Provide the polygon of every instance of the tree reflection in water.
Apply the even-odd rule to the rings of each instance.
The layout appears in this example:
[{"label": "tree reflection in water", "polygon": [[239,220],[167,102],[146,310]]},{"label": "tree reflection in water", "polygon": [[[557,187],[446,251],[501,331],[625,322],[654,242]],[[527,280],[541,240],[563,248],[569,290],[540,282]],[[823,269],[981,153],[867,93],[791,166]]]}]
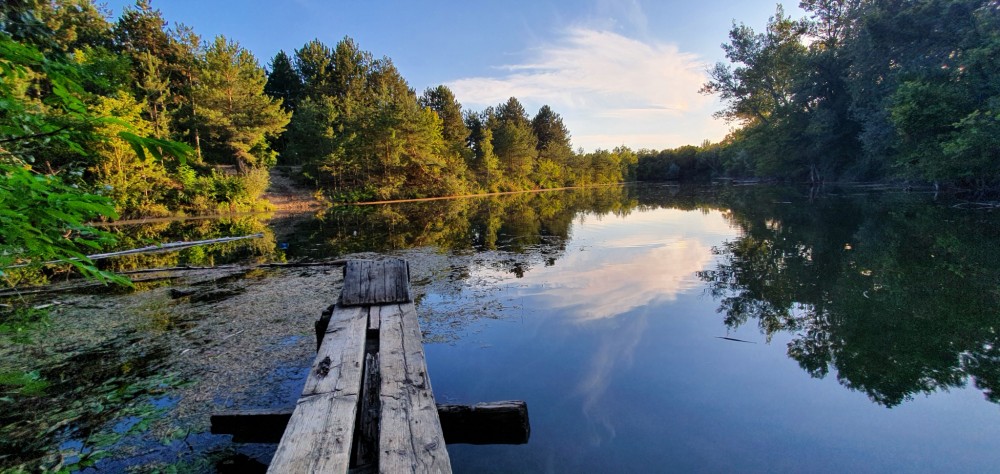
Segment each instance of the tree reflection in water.
[{"label": "tree reflection in water", "polygon": [[832,371],[843,386],[865,393],[876,403],[893,408],[917,394],[964,386],[971,381],[991,402],[1000,403],[1000,310],[1000,229],[992,212],[958,210],[945,205],[928,204],[926,198],[901,194],[828,196],[809,203],[773,190],[761,189],[724,202],[730,206],[729,218],[742,230],[742,236],[713,250],[721,258],[715,269],[699,273],[719,302],[726,326],[737,327],[755,320],[766,337],[784,330],[795,334],[788,346],[788,355],[813,377],[822,378]]}]

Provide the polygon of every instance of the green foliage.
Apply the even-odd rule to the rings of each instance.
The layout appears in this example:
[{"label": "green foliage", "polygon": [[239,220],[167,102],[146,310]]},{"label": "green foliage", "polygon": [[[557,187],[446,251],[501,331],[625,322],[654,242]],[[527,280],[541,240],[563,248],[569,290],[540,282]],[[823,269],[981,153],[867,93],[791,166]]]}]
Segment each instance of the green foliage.
[{"label": "green foliage", "polygon": [[464,148],[470,133],[463,120],[461,105],[447,86],[440,85],[435,88],[428,88],[418,102],[423,107],[428,107],[438,115],[441,121],[441,129],[442,138],[451,146],[456,146],[460,149]]},{"label": "green foliage", "polygon": [[565,166],[573,153],[569,131],[563,122],[561,116],[553,111],[548,105],[543,105],[531,121],[532,130],[537,139],[538,160],[546,160],[556,166]]},{"label": "green foliage", "polygon": [[702,92],[716,94],[728,102],[728,107],[715,115],[730,121],[738,121],[744,125],[761,122],[768,124],[783,118],[792,104],[793,89],[796,79],[801,73],[800,65],[806,49],[801,43],[807,27],[784,15],[783,8],[779,5],[775,15],[768,23],[764,33],[757,33],[745,25],[734,26],[730,32],[730,42],[722,45],[728,60],[739,65],[734,68],[719,62],[710,72],[710,81],[704,85]]},{"label": "green foliage", "polygon": [[[289,78],[285,58],[276,55],[271,76],[276,96],[291,95],[289,84],[301,84],[301,90],[293,117],[282,140],[285,148],[281,161],[286,164],[302,165],[305,173],[334,201],[411,198],[462,194],[474,191],[509,191],[562,186],[569,182],[590,183],[620,182],[630,169],[619,161],[607,164],[597,159],[602,169],[594,170],[592,159],[574,160],[568,133],[559,115],[546,105],[533,123],[516,97],[481,113],[464,112],[450,89],[444,86],[427,89],[419,99],[388,58],[374,59],[348,37],[331,48],[315,39],[294,52],[293,67],[298,79]],[[582,169],[568,169],[578,162]],[[540,146],[538,133],[545,136]]]},{"label": "green foliage", "polygon": [[302,80],[294,68],[291,58],[283,51],[279,51],[271,61],[265,86],[265,91],[269,96],[281,100],[282,107],[287,111],[295,111],[302,94]]},{"label": "green foliage", "polygon": [[0,165],[0,276],[5,276],[4,270],[12,266],[28,266],[39,267],[47,263],[57,261],[69,263],[84,275],[101,281],[127,284],[128,280],[123,277],[97,269],[86,256],[87,251],[95,253],[114,240],[109,233],[85,225],[88,221],[102,217],[117,217],[116,213],[107,198],[82,192],[78,189],[64,183],[57,177],[40,175],[20,166]]},{"label": "green foliage", "polygon": [[275,157],[267,142],[267,138],[276,136],[284,130],[289,121],[290,114],[281,109],[281,103],[267,96],[264,92],[266,77],[263,70],[252,55],[236,43],[219,35],[205,53],[200,74],[200,81],[194,89],[192,100],[196,103],[200,126],[205,137],[210,139],[207,155],[215,162],[235,163],[242,170],[252,167],[271,167],[275,162]]},{"label": "green foliage", "polygon": [[37,308],[22,306],[19,305],[4,311],[0,312],[0,336],[9,336],[14,343],[30,343],[34,341],[31,335],[39,326],[47,326],[49,322],[49,313],[43,308]]},{"label": "green foliage", "polygon": [[995,64],[1000,45],[1000,12],[992,2],[981,0],[924,0],[912,2],[803,1],[800,6],[810,14],[804,20],[791,20],[780,9],[760,35],[744,25],[734,26],[723,49],[733,66],[719,62],[701,91],[719,95],[728,105],[716,115],[741,123],[742,128],[730,136],[732,156],[741,156],[728,171],[815,182],[828,179],[897,177],[954,184],[964,188],[991,190],[1000,186],[995,142],[997,103],[1000,92],[1000,73]]}]

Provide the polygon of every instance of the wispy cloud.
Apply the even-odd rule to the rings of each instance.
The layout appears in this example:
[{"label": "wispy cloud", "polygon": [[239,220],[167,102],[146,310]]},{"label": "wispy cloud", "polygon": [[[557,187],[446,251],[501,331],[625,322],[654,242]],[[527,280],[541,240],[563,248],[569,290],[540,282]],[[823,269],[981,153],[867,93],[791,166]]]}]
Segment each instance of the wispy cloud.
[{"label": "wispy cloud", "polygon": [[[725,125],[709,118],[715,107],[714,100],[696,92],[706,80],[706,63],[696,55],[680,51],[676,45],[652,40],[641,41],[609,30],[575,27],[569,29],[556,41],[531,50],[523,63],[498,66],[496,76],[464,78],[452,81],[449,85],[466,107],[480,108],[499,103],[512,96],[518,97],[530,109],[547,103],[561,114],[574,136],[574,145],[590,149],[624,144],[635,147],[663,148],[698,142],[705,138],[718,139],[727,131]],[[637,137],[645,137],[642,143],[628,142]]]}]

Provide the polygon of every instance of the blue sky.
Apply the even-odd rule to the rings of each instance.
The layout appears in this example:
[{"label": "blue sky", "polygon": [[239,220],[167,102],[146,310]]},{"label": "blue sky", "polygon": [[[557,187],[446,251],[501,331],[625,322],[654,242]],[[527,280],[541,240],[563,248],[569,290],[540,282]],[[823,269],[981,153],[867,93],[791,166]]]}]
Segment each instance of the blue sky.
[{"label": "blue sky", "polygon": [[[361,47],[378,57],[389,56],[417,93],[442,83],[452,88],[464,108],[479,110],[517,96],[531,115],[545,103],[561,114],[572,135],[574,146],[589,150],[619,146],[660,149],[723,139],[730,126],[710,116],[721,107],[715,99],[698,94],[697,89],[706,81],[706,68],[724,58],[721,48],[734,19],[760,30],[775,10],[775,0],[698,0],[690,1],[592,0],[420,2],[416,1],[298,0],[282,1],[152,0],[153,7],[161,10],[168,22],[188,25],[207,40],[221,33],[252,51],[263,66],[281,49],[290,53],[315,37],[332,46],[346,35],[355,39]],[[116,0],[107,2],[115,17],[132,1]],[[784,2],[786,11],[800,17],[796,2]]]}]

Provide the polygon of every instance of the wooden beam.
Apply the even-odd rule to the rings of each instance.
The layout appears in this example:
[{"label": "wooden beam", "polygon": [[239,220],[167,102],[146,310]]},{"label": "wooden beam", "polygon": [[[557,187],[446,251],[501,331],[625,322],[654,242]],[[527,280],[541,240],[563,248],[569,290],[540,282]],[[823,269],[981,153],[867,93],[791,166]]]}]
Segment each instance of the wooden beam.
[{"label": "wooden beam", "polygon": [[[530,434],[530,426],[526,403],[522,401],[500,401],[468,405],[438,404],[437,408],[446,444],[523,444],[527,442]],[[278,443],[292,414],[292,409],[264,409],[262,410],[244,410],[221,412],[211,416],[211,434],[233,434],[233,441],[239,443]]]},{"label": "wooden beam", "polygon": [[372,305],[379,305],[410,302],[409,272],[407,263],[400,259],[388,259],[379,261],[367,260],[348,260],[344,267],[343,289],[338,303],[343,306]]},{"label": "wooden beam", "polygon": [[369,331],[373,331],[378,332],[380,328],[380,312],[381,306],[371,306],[369,312],[369,318],[368,327]]},{"label": "wooden beam", "polygon": [[452,472],[427,370],[415,308],[412,303],[382,307],[379,347],[381,374],[380,398],[381,408],[379,451],[379,468],[381,472],[397,473],[422,472]]},{"label": "wooden beam", "polygon": [[446,443],[451,444],[526,444],[530,435],[530,425],[528,417],[527,404],[523,401],[499,401],[475,404],[471,406],[465,405],[436,405]]},{"label": "wooden beam", "polygon": [[367,312],[360,308],[346,308],[336,307],[332,313],[324,339],[306,381],[305,387],[293,413],[268,470],[269,473],[308,472],[346,472],[350,463],[350,453],[360,392],[367,321]]},{"label": "wooden beam", "polygon": [[292,409],[263,409],[259,410],[240,410],[217,413],[210,416],[210,433],[215,434],[229,434],[233,436],[233,442],[240,443],[278,443],[282,436],[292,415]]}]

